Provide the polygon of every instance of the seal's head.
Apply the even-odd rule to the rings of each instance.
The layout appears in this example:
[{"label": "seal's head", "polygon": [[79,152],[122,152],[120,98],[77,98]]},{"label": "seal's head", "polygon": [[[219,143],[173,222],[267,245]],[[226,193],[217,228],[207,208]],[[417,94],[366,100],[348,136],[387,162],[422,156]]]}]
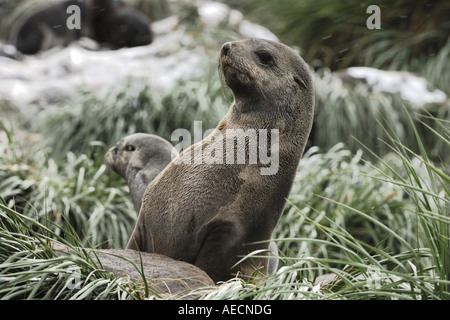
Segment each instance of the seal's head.
[{"label": "seal's head", "polygon": [[164,168],[170,163],[171,159],[177,155],[177,153],[171,144],[164,139],[152,134],[136,133],[123,138],[105,154],[105,160],[116,173],[127,181],[133,201],[136,212],[139,212],[143,195],[147,187]]},{"label": "seal's head", "polygon": [[174,149],[172,145],[167,141],[155,135],[142,133],[136,133],[122,138],[114,147],[110,148],[105,155],[105,159],[112,169],[123,178],[127,180],[127,177],[134,172],[140,171],[147,167],[155,166],[166,165],[171,161],[171,155]]},{"label": "seal's head", "polygon": [[308,113],[308,118],[311,118],[314,104],[314,93],[311,75],[307,65],[296,52],[284,44],[268,40],[251,38],[238,41],[224,43],[221,49],[220,62],[226,84],[231,88],[235,97],[236,108],[241,112],[264,111],[260,113],[271,118],[296,119],[302,116],[300,112]]},{"label": "seal's head", "polygon": [[[234,100],[228,112],[213,131],[201,141],[194,144],[177,157],[195,161],[172,161],[146,189],[138,219],[127,246],[130,249],[157,253],[194,264],[207,272],[214,281],[227,281],[233,273],[250,277],[261,267],[262,273],[266,273],[268,268],[267,259],[250,253],[270,248],[265,240],[269,240],[286,204],[311,127],[313,118],[314,94],[311,75],[307,66],[295,51],[280,43],[257,39],[248,39],[224,44],[221,49],[220,62],[225,80],[234,93]],[[240,259],[248,255],[250,259]]]}]

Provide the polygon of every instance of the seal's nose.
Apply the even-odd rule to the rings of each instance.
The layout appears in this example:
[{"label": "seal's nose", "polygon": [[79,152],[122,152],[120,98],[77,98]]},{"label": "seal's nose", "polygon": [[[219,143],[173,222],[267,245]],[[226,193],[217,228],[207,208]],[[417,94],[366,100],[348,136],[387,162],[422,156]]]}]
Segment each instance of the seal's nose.
[{"label": "seal's nose", "polygon": [[221,49],[223,54],[226,56],[231,48],[231,46],[230,42],[225,43],[223,44]]}]

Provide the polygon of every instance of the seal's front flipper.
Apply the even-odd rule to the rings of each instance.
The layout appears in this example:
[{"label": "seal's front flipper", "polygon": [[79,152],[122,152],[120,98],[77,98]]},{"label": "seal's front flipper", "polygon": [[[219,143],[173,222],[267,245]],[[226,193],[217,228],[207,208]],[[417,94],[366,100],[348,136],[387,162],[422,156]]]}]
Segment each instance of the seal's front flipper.
[{"label": "seal's front flipper", "polygon": [[239,260],[238,256],[243,250],[238,228],[237,224],[231,221],[226,221],[219,219],[215,219],[203,227],[199,232],[199,238],[203,238],[203,240],[194,264],[207,273],[215,282],[220,281],[225,281],[231,278],[230,274],[238,272],[236,270],[232,270],[233,265]]}]

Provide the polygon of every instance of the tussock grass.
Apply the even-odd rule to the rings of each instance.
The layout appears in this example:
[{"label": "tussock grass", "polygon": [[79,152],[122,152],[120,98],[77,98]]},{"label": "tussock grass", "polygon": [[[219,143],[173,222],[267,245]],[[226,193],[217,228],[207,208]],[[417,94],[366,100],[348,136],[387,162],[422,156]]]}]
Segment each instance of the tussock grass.
[{"label": "tussock grass", "polygon": [[[101,160],[94,160],[85,155],[77,156],[72,153],[68,153],[63,165],[58,165],[55,160],[46,156],[43,152],[35,154],[32,160],[27,159],[18,152],[13,158],[3,157],[0,166],[0,189],[3,197],[7,203],[8,207],[24,213],[38,221],[50,220],[54,223],[49,227],[55,234],[62,235],[68,231],[75,232],[82,239],[81,243],[85,245],[89,242],[97,246],[106,247],[123,247],[127,242],[135,220],[136,214],[127,188],[119,178],[111,172]],[[9,145],[11,150],[16,149],[15,144],[12,140]],[[103,158],[105,147],[100,154]]]},{"label": "tussock grass", "polygon": [[[450,237],[449,188],[450,177],[446,169],[430,161],[417,134],[419,147],[424,153],[416,154],[400,143],[390,129],[386,127],[386,133],[391,135],[391,154],[374,163],[363,160],[360,153],[353,155],[340,144],[323,154],[315,148],[309,150],[302,159],[288,205],[274,235],[281,252],[279,269],[275,275],[246,280],[234,279],[213,288],[197,289],[203,299],[450,299],[449,258]],[[11,209],[2,199],[0,221],[1,236],[0,289],[3,298],[119,299],[140,297],[136,290],[101,272],[101,268],[81,254],[65,258],[57,257],[48,245],[48,240],[53,239],[76,246],[84,243],[68,222],[62,234],[55,231],[61,227],[47,219],[36,220]],[[67,285],[74,269],[81,270],[82,289],[74,290]],[[447,128],[447,134],[438,137],[448,144],[448,129],[441,119],[430,118]],[[328,273],[328,280],[322,277]]]},{"label": "tussock grass", "polygon": [[[40,299],[47,300],[52,299],[71,300],[94,299],[127,299],[136,297],[132,290],[134,286],[126,279],[113,277],[102,269],[101,265],[85,252],[77,247],[81,242],[75,233],[66,234],[66,240],[53,230],[59,226],[49,227],[54,223],[47,220],[44,224],[10,209],[0,197],[0,299]],[[51,243],[59,242],[71,248],[74,253],[60,256],[54,250]]]},{"label": "tussock grass", "polygon": [[[341,142],[355,154],[360,148],[360,141],[377,155],[381,156],[391,152],[390,146],[380,142],[389,138],[379,121],[385,123],[406,147],[420,153],[414,131],[417,131],[430,157],[434,160],[449,161],[450,149],[438,136],[430,133],[427,127],[431,127],[440,134],[445,134],[443,127],[419,115],[430,113],[439,118],[450,121],[450,100],[440,104],[417,105],[405,100],[397,93],[374,92],[364,84],[353,86],[344,85],[336,75],[326,70],[322,70],[314,75],[314,80],[316,91],[316,101],[314,127],[310,138],[313,146],[318,146],[325,151]],[[410,119],[406,114],[411,114],[414,120],[414,129],[410,125]],[[371,153],[366,153],[364,157],[374,159]]]}]

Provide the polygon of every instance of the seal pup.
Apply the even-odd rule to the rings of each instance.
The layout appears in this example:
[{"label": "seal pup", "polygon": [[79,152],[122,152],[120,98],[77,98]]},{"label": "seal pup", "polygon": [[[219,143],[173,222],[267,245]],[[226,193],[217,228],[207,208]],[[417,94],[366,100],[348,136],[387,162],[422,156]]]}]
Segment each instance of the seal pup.
[{"label": "seal pup", "polygon": [[[9,40],[22,54],[34,54],[42,50],[47,50],[56,46],[65,46],[83,36],[87,36],[90,30],[88,5],[83,1],[69,0],[63,1],[51,1],[37,5],[31,7],[19,16],[12,26],[9,36]],[[66,12],[67,8],[75,4],[80,10],[80,23],[83,28],[77,29],[70,29],[66,27],[66,21],[69,16]]]},{"label": "seal pup", "polygon": [[[88,37],[98,42],[108,49],[146,45],[152,43],[152,35],[149,18],[137,10],[127,7],[123,0],[48,0],[48,3],[35,4],[20,14],[12,26],[9,35],[9,42],[15,45],[16,49],[25,54],[32,54],[58,46],[65,46],[83,37]],[[67,10],[72,6],[79,8],[79,27],[70,29],[67,24],[70,14]]]},{"label": "seal pup", "polygon": [[149,183],[171,162],[172,158],[178,154],[170,142],[156,135],[141,133],[136,133],[123,138],[113,147],[108,150],[105,155],[105,160],[114,172],[127,181],[127,182],[136,212],[139,213],[141,206],[143,195]]},{"label": "seal pup", "polygon": [[[169,142],[153,134],[136,133],[123,138],[113,147],[109,149],[105,155],[105,160],[114,172],[115,172],[127,182],[136,212],[139,214],[144,193],[148,185],[170,162],[178,153]],[[274,274],[278,268],[278,246],[272,241],[269,246],[271,259],[269,259],[268,274]]]},{"label": "seal pup", "polygon": [[[109,149],[105,155],[105,160],[114,172],[115,172],[127,182],[136,212],[139,214],[144,193],[148,185],[170,162],[178,154],[169,142],[157,136],[151,134],[137,133],[123,138],[113,147]],[[268,271],[269,274],[274,274],[278,268],[278,249],[275,243],[271,242],[269,247],[271,259],[269,260]]]},{"label": "seal pup", "polygon": [[[314,93],[312,78],[307,65],[295,51],[281,43],[259,39],[247,39],[226,43],[221,47],[220,64],[226,84],[233,90],[234,100],[228,112],[209,136],[180,153],[147,187],[136,225],[126,248],[166,255],[174,259],[191,263],[201,268],[216,282],[227,280],[235,273],[248,277],[256,272],[267,273],[269,244],[261,241],[269,240],[284,208],[291,189],[299,161],[303,153],[313,121]],[[249,160],[244,163],[229,163],[226,156],[232,153],[235,158],[252,150],[261,149],[260,139],[264,132],[271,141],[267,154],[277,155],[278,166],[268,167],[261,157],[254,164]],[[253,256],[238,263],[242,257],[256,250],[267,257]],[[252,129],[257,131],[258,139],[250,139],[248,134]],[[234,140],[245,141],[239,148]],[[231,140],[234,144],[221,153]]]}]

